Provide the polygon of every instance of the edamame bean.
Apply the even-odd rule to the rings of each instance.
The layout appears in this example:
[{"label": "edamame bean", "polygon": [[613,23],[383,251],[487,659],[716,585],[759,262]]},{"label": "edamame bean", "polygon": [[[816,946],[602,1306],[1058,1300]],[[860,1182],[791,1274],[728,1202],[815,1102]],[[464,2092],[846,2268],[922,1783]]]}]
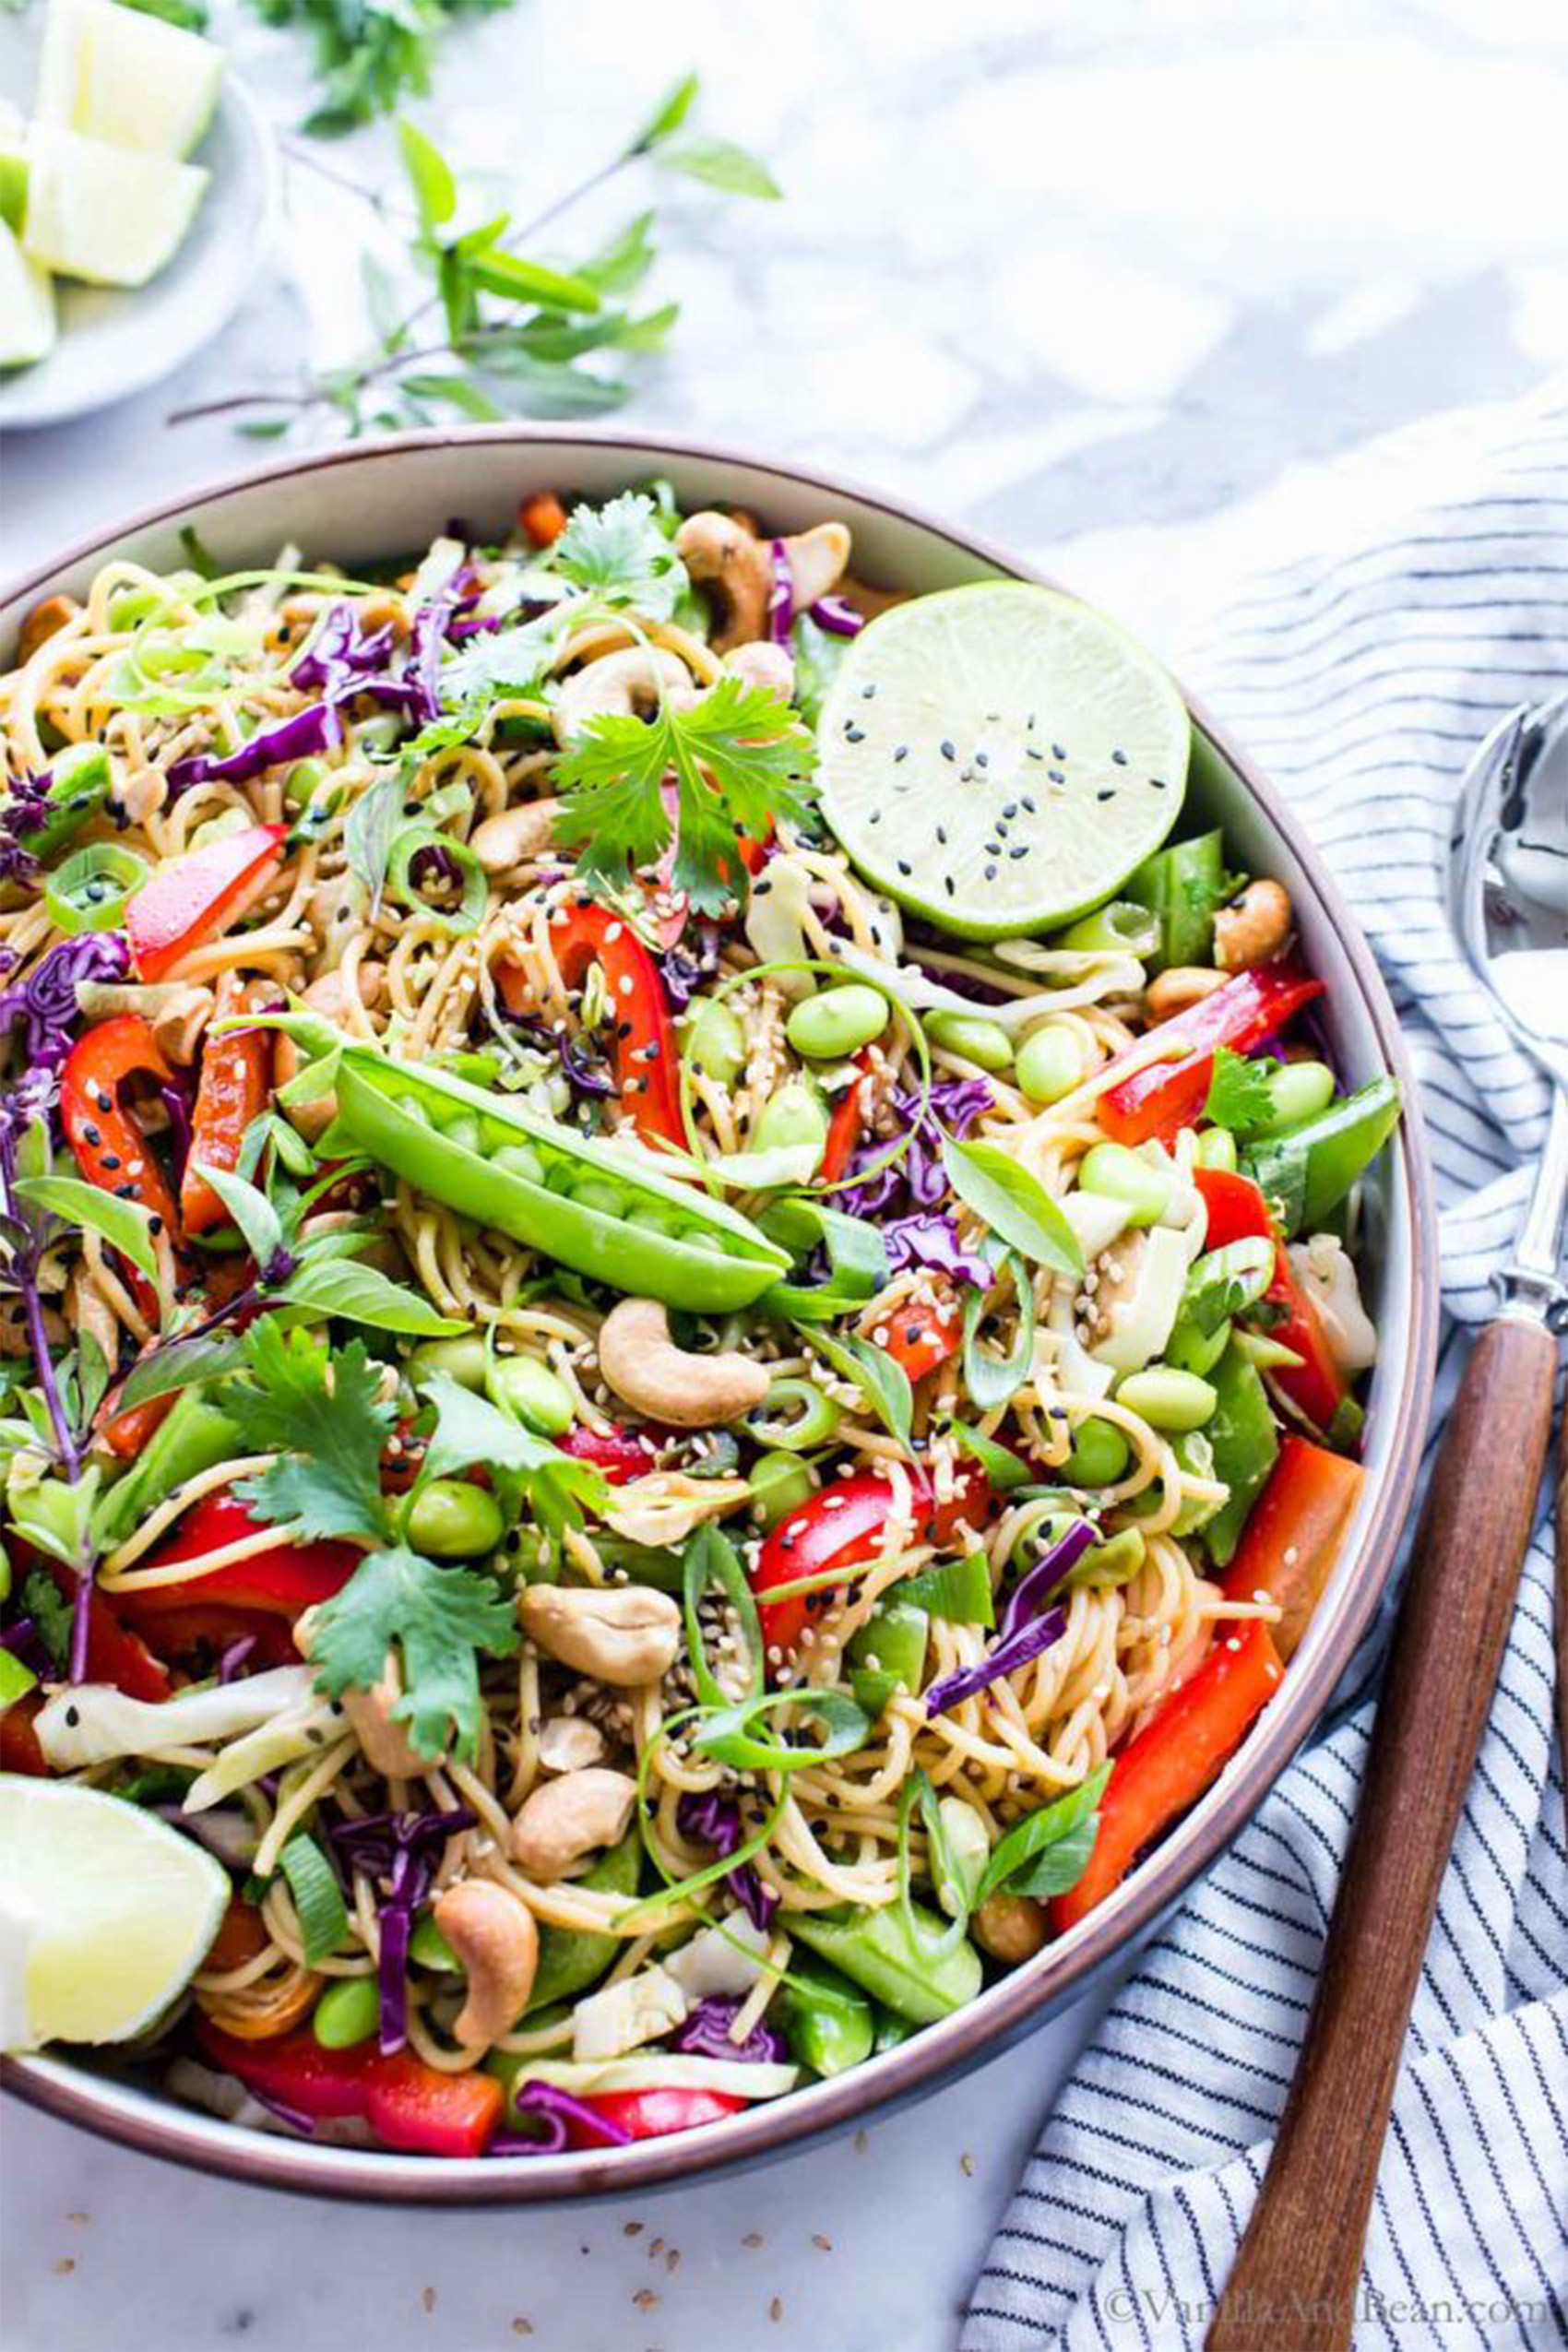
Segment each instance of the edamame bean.
[{"label": "edamame bean", "polygon": [[782,1088],[766,1102],[751,1134],[751,1146],[757,1151],[814,1146],[819,1155],[826,1141],[828,1118],[814,1087],[794,1081]]},{"label": "edamame bean", "polygon": [[1075,1431],[1073,1445],[1060,1470],[1073,1486],[1080,1488],[1101,1487],[1117,1484],[1125,1475],[1132,1458],[1127,1440],[1113,1423],[1091,1415],[1079,1422]]},{"label": "edamame bean", "polygon": [[463,1558],[490,1551],[500,1542],[504,1526],[501,1511],[493,1496],[470,1481],[437,1478],[412,1497],[405,1521],[405,1535],[410,1545],[436,1558]]},{"label": "edamame bean", "polygon": [[784,1451],[764,1454],[748,1473],[753,1508],[764,1526],[772,1527],[815,1491],[814,1482],[809,1468],[795,1455]]},{"label": "edamame bean", "polygon": [[1171,1206],[1172,1187],[1170,1178],[1152,1163],[1126,1146],[1110,1142],[1092,1146],[1078,1163],[1077,1181],[1080,1191],[1125,1204],[1132,1226],[1149,1226],[1158,1222]]},{"label": "edamame bean", "polygon": [[743,1071],[747,1057],[744,1030],[741,1019],[727,1003],[710,999],[702,1004],[684,1025],[686,1054],[694,1065],[727,1087]]},{"label": "edamame bean", "polygon": [[1127,1527],[1083,1554],[1074,1573],[1074,1581],[1099,1589],[1110,1589],[1127,1582],[1141,1568],[1146,1552],[1146,1538],[1138,1527]]},{"label": "edamame bean", "polygon": [[1199,1428],[1211,1419],[1218,1407],[1218,1393],[1211,1384],[1194,1373],[1164,1366],[1156,1366],[1124,1378],[1116,1390],[1117,1401],[1158,1429],[1186,1432]]},{"label": "edamame bean", "polygon": [[1216,1126],[1202,1132],[1197,1138],[1196,1156],[1198,1164],[1206,1169],[1234,1172],[1238,1166],[1238,1148],[1234,1135],[1226,1128]]},{"label": "edamame bean", "polygon": [[624,1213],[625,1203],[624,1193],[603,1179],[589,1177],[573,1182],[570,1196],[578,1205],[605,1217],[618,1219]]},{"label": "edamame bean", "polygon": [[1012,1067],[1014,1058],[1013,1044],[1006,1032],[996,1023],[980,1016],[940,1011],[927,1016],[926,1030],[932,1043],[989,1072],[999,1073]]},{"label": "edamame bean", "polygon": [[379,1994],[374,1976],[361,1976],[337,1980],[326,1988],[312,2015],[312,2035],[319,2046],[333,2049],[350,2048],[368,2039],[376,2031],[379,2015]]},{"label": "edamame bean", "polygon": [[463,1387],[477,1393],[483,1388],[485,1377],[485,1351],[482,1338],[475,1333],[459,1337],[424,1341],[414,1348],[409,1360],[409,1372],[417,1387],[423,1377],[435,1373],[444,1373]]},{"label": "edamame bean", "polygon": [[536,1358],[523,1355],[494,1360],[490,1367],[486,1385],[492,1400],[540,1435],[554,1436],[567,1429],[576,1415],[571,1393],[554,1372]]},{"label": "edamame bean", "polygon": [[1075,1032],[1058,1023],[1049,1023],[1030,1032],[1017,1051],[1015,1072],[1018,1086],[1030,1101],[1046,1106],[1064,1097],[1082,1082],[1087,1068],[1084,1043]]},{"label": "edamame bean", "polygon": [[477,1154],[481,1144],[481,1131],[478,1117],[469,1113],[461,1113],[442,1123],[441,1132],[447,1141],[459,1149]]},{"label": "edamame bean", "polygon": [[506,1145],[492,1155],[492,1165],[498,1170],[536,1186],[544,1182],[544,1170],[540,1155],[527,1145]]},{"label": "edamame bean", "polygon": [[433,1912],[427,1910],[418,1914],[410,1935],[409,1954],[410,1960],[427,1968],[443,1973],[461,1973],[461,1964],[439,1928]]},{"label": "edamame bean", "polygon": [[1336,1076],[1328,1065],[1319,1061],[1304,1060],[1286,1063],[1271,1074],[1267,1082],[1271,1111],[1267,1133],[1287,1130],[1324,1111],[1335,1098]]},{"label": "edamame bean", "polygon": [[331,772],[326,762],[315,756],[297,761],[290,770],[284,783],[284,798],[287,805],[298,809],[306,805],[318,787],[325,782]]},{"label": "edamame bean", "polygon": [[657,1206],[639,1206],[631,1210],[625,1220],[629,1226],[652,1232],[667,1239],[682,1236],[682,1222],[674,1212]]},{"label": "edamame bean", "polygon": [[804,1057],[815,1060],[842,1060],[880,1037],[890,1018],[890,1002],[878,991],[865,984],[850,983],[824,990],[794,1005],[786,1022],[786,1035],[791,1047]]}]

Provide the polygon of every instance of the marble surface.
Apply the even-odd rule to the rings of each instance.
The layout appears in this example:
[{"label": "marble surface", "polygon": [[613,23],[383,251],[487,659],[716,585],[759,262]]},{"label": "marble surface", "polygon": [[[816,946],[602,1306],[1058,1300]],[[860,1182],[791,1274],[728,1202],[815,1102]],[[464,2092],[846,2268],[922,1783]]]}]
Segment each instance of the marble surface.
[{"label": "marble surface", "polygon": [[[672,354],[638,389],[633,420],[864,475],[1039,557],[1165,644],[1260,547],[1285,556],[1312,526],[1317,468],[1373,433],[1447,407],[1506,398],[1568,361],[1568,229],[1561,201],[1561,125],[1568,116],[1568,18],[1532,0],[670,0],[658,11],[620,0],[524,0],[452,38],[423,119],[468,171],[489,171],[526,214],[619,139],[666,81],[699,62],[708,124],[765,152],[788,190],[782,206],[742,206],[669,184],[659,293],[683,305]],[[465,2352],[528,2341],[545,2352],[950,2351],[962,2299],[1032,2134],[1093,2017],[1082,2007],[963,2084],[853,2138],[752,2174],[631,2204],[543,2215],[398,2215],[316,2206],[171,2172],[6,2105],[0,2126],[4,2192],[0,2316],[11,2352],[91,2352],[119,2342],[195,2352],[237,2341],[308,2352],[374,2343],[384,2352]],[[304,354],[340,360],[360,336],[351,253],[374,220],[361,200],[294,160],[284,220],[235,327],[181,379],[77,425],[0,444],[0,572],[12,573],[115,515],[242,467],[251,451],[221,420],[170,428],[172,409],[291,379]],[[218,18],[282,127],[303,111],[302,51],[219,0]],[[389,175],[382,131],[327,151],[331,166],[372,184]],[[583,225],[612,227],[650,193],[628,183]]]}]

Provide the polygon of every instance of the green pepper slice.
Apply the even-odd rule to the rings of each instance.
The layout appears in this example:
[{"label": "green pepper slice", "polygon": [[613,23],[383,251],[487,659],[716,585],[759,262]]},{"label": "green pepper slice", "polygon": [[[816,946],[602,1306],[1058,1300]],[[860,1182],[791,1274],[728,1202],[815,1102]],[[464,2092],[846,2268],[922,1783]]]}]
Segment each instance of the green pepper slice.
[{"label": "green pepper slice", "polygon": [[371,1156],[422,1193],[612,1289],[699,1313],[726,1313],[752,1303],[789,1268],[788,1255],[735,1210],[635,1160],[625,1147],[576,1133],[502,1095],[488,1092],[444,1072],[391,1061],[370,1048],[343,1045],[335,1075],[339,1127]]}]

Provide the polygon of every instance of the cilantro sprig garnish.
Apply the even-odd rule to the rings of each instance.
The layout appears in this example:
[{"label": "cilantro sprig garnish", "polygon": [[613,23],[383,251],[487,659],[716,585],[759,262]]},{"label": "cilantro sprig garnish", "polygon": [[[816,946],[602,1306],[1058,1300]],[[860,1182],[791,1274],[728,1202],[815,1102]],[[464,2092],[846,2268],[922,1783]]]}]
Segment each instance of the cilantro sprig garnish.
[{"label": "cilantro sprig garnish", "polygon": [[[555,835],[561,846],[576,851],[579,875],[614,888],[626,886],[636,870],[657,863],[675,831],[678,847],[671,883],[700,913],[718,913],[738,895],[742,878],[741,837],[761,842],[778,817],[800,823],[809,814],[815,747],[785,701],[763,688],[726,677],[690,708],[661,707],[650,717],[608,716],[592,720],[564,754],[555,773],[562,806]],[[673,827],[660,788],[671,771],[678,790],[677,821]]]},{"label": "cilantro sprig garnish", "polygon": [[406,1539],[412,1504],[429,1481],[484,1463],[505,1516],[513,1525],[525,1515],[546,1528],[576,1524],[605,1497],[602,1478],[440,1374],[423,1386],[434,1420],[417,1478],[406,1495],[383,1492],[383,1458],[398,1417],[362,1341],[331,1351],[320,1341],[265,1315],[244,1336],[244,1371],[225,1390],[225,1404],[247,1449],[277,1455],[265,1470],[236,1483],[234,1491],[258,1520],[291,1526],[303,1539],[346,1539],[366,1545],[366,1555],[347,1584],[318,1610],[311,1645],[317,1687],[327,1697],[375,1685],[391,1653],[398,1658],[404,1692],[393,1710],[419,1752],[434,1760],[448,1749],[465,1760],[475,1753],[481,1726],[480,1657],[507,1657],[518,1644],[513,1598],[490,1574],[430,1559]]},{"label": "cilantro sprig garnish", "polygon": [[1260,1132],[1271,1123],[1275,1111],[1269,1081],[1282,1064],[1269,1057],[1247,1058],[1222,1045],[1217,1048],[1205,1111],[1207,1120],[1242,1138]]}]

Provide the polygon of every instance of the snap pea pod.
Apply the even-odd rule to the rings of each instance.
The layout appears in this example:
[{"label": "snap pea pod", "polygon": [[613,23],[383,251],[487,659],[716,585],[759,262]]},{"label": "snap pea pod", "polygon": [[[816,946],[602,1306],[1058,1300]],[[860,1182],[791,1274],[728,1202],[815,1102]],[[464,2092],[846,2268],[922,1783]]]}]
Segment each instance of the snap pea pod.
[{"label": "snap pea pod", "polygon": [[[897,1905],[875,1909],[847,1909],[842,1915],[802,1913],[790,1918],[791,1934],[896,2014],[917,2025],[936,2023],[975,1998],[980,1988],[983,1974],[979,1955],[967,1939],[959,1939],[936,1959],[918,1946]],[[921,1936],[934,1944],[947,1932],[950,1923],[924,1906],[909,1906]]]},{"label": "snap pea pod", "polygon": [[791,2059],[823,2077],[833,2076],[864,2061],[872,2053],[875,2031],[874,2013],[870,1999],[842,1973],[819,1961],[808,1962],[796,1955],[791,1958],[789,1976],[776,1995],[775,2009],[783,2028]]},{"label": "snap pea pod", "polygon": [[900,1684],[914,1695],[921,1688],[929,1634],[929,1614],[924,1609],[891,1601],[881,1604],[846,1646],[856,1700],[878,1718]]},{"label": "snap pea pod", "polygon": [[1224,1567],[1233,1557],[1251,1508],[1266,1481],[1279,1450],[1278,1433],[1265,1385],[1256,1369],[1233,1341],[1209,1376],[1218,1398],[1215,1411],[1204,1429],[1212,1452],[1212,1475],[1229,1486],[1229,1499],[1204,1526],[1205,1539],[1214,1563]]},{"label": "snap pea pod", "polygon": [[[623,1939],[606,1931],[573,1930],[547,1925],[540,1930],[539,1963],[529,1998],[529,2016],[587,1990],[604,1973],[623,1947]],[[584,1889],[629,1895],[636,1895],[642,1854],[639,1835],[635,1826],[618,1845],[612,1847],[575,1883]]]},{"label": "snap pea pod", "polygon": [[236,1426],[226,1413],[207,1399],[198,1386],[184,1390],[134,1466],[105,1494],[94,1514],[92,1531],[95,1545],[101,1552],[114,1550],[160,1504],[187,1480],[244,1451]]},{"label": "snap pea pod", "polygon": [[1124,898],[1157,913],[1162,930],[1159,949],[1149,964],[1153,973],[1172,967],[1212,963],[1213,919],[1229,886],[1225,873],[1222,835],[1217,830],[1165,846],[1139,866],[1123,885]]},{"label": "snap pea pod", "polygon": [[613,1289],[696,1312],[725,1313],[749,1304],[790,1268],[787,1253],[730,1206],[633,1159],[624,1147],[576,1133],[508,1097],[484,1090],[441,1071],[389,1060],[373,1049],[344,1043],[339,1052],[335,1079],[340,1127],[366,1152],[417,1190]]},{"label": "snap pea pod", "polygon": [[1396,1080],[1384,1075],[1292,1128],[1259,1140],[1244,1155],[1241,1167],[1269,1200],[1281,1205],[1283,1228],[1288,1235],[1322,1230],[1324,1219],[1339,1206],[1391,1134],[1400,1114],[1400,1093]]}]

